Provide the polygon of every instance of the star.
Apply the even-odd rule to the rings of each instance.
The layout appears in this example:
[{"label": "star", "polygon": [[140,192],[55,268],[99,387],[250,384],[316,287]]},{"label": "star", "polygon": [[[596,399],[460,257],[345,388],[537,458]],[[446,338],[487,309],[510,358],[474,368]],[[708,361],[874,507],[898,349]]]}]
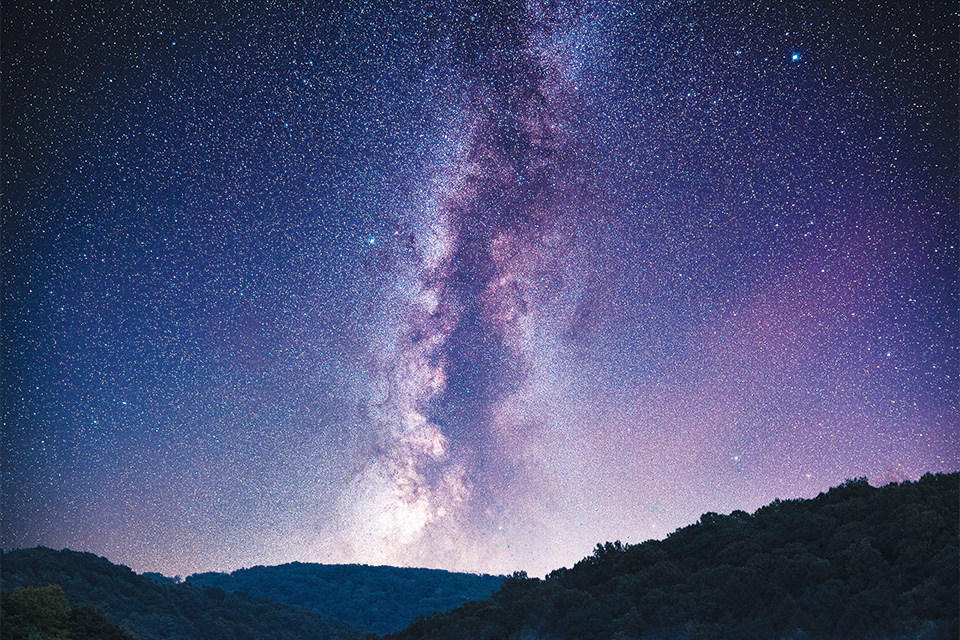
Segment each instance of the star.
[{"label": "star", "polygon": [[[951,71],[958,55],[949,3],[935,3],[921,16],[891,3],[821,3],[814,18],[783,11],[760,29],[728,0],[684,4],[544,2],[451,2],[441,13],[404,0],[396,3],[315,3],[304,13],[255,3],[222,26],[214,3],[133,3],[127,13],[98,13],[94,30],[80,2],[47,14],[13,2],[2,33],[16,79],[4,93],[2,109],[18,115],[4,127],[3,178],[12,225],[4,237],[2,308],[2,547],[81,547],[133,568],[177,574],[287,561],[371,562],[502,573],[542,573],[581,559],[599,541],[671,531],[710,511],[752,510],[776,497],[809,497],[850,477],[883,478],[892,464],[910,479],[958,467],[956,235],[957,97]],[[872,50],[856,26],[866,24],[899,68],[860,62]]]}]

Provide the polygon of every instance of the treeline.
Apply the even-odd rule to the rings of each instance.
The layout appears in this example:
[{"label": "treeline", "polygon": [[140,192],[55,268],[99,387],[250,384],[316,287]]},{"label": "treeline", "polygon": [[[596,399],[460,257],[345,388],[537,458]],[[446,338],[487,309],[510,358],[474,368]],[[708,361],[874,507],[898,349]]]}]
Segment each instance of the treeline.
[{"label": "treeline", "polygon": [[254,638],[343,640],[371,633],[389,633],[405,628],[417,617],[455,608],[469,601],[486,598],[503,584],[503,576],[461,574],[438,570],[352,565],[325,565],[300,563],[245,569],[229,574],[213,573],[195,574],[182,583],[155,573],[141,575],[89,553],[36,548],[0,554],[0,584],[6,601],[19,602],[35,597],[35,588],[56,585],[83,615],[99,613],[145,640],[173,640]]},{"label": "treeline", "polygon": [[480,596],[501,585],[488,599],[470,602],[454,610],[418,619],[390,639],[534,640],[631,639],[935,640],[960,638],[958,603],[960,596],[960,474],[925,475],[920,481],[874,488],[863,479],[849,481],[811,500],[777,500],[754,513],[704,514],[699,523],[680,529],[664,540],[632,545],[605,543],[571,569],[559,569],[540,581],[518,572],[508,579],[386,567],[294,564],[194,576],[182,585],[159,576],[145,577],[91,554],[40,548],[0,554],[3,637],[129,640],[132,634],[144,640],[178,640],[244,638],[346,640],[364,633],[359,628],[283,602],[295,602],[314,607],[340,607],[334,611],[373,630],[395,628],[417,612]]},{"label": "treeline", "polygon": [[490,599],[427,618],[390,637],[394,640],[489,639],[748,639],[895,639],[954,640],[960,636],[958,621],[960,474],[926,474],[920,481],[873,488],[863,479],[852,480],[811,500],[777,500],[751,515],[738,510],[729,515],[704,514],[699,523],[679,530],[665,540],[632,545],[605,543],[571,569],[559,569],[541,580],[514,573]]},{"label": "treeline", "polygon": [[[360,631],[348,624],[335,621],[307,609],[255,599],[245,594],[225,592],[219,589],[187,584],[174,584],[138,575],[128,568],[89,553],[36,548],[0,554],[0,585],[4,593],[4,607],[35,597],[37,587],[56,585],[50,593],[61,588],[71,603],[107,618],[143,640],[235,640],[239,638],[286,640],[345,640],[359,635]],[[3,638],[7,637],[5,609]],[[48,637],[75,637],[48,633]]]},{"label": "treeline", "polygon": [[456,573],[439,570],[357,565],[327,565],[294,562],[289,564],[268,567],[260,566],[235,571],[231,574],[215,573],[194,574],[186,579],[186,584],[212,586],[228,591],[240,591],[256,597],[299,606],[348,622],[367,631],[382,634],[398,631],[408,626],[417,617],[455,608],[469,601],[487,598],[502,585],[504,577]]},{"label": "treeline", "polygon": [[6,640],[56,639],[61,640],[136,640],[135,636],[108,620],[99,612],[88,607],[71,607],[59,585],[51,585],[46,587],[20,589],[13,592],[0,592],[0,636]]}]

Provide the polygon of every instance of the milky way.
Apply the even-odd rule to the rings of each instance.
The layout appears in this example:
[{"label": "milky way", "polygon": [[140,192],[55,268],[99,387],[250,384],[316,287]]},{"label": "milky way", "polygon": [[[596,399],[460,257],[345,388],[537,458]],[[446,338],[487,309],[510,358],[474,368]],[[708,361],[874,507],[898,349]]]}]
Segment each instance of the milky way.
[{"label": "milky way", "polygon": [[[565,30],[581,18],[565,10],[532,6],[519,16],[479,15],[484,27],[471,36],[484,42],[456,42],[455,48],[471,57],[459,128],[450,134],[450,151],[422,205],[409,216],[415,256],[398,316],[388,315],[386,335],[371,346],[382,355],[377,370],[379,385],[371,396],[371,419],[385,436],[382,451],[348,496],[359,512],[359,532],[370,529],[372,557],[404,563],[413,552],[422,562],[440,559],[453,565],[489,555],[491,549],[475,548],[475,529],[502,528],[505,519],[499,512],[519,498],[502,475],[517,476],[515,482],[528,482],[515,438],[540,426],[512,415],[526,378],[534,375],[542,314],[564,325],[583,273],[564,262],[579,263],[584,249],[576,234],[583,206],[583,172],[578,170],[579,150],[571,116],[576,104],[578,60],[564,57],[570,36]],[[491,51],[485,41],[502,43]],[[493,60],[482,64],[484,53]]]},{"label": "milky way", "polygon": [[137,569],[176,574],[291,561],[354,562],[539,574],[576,561],[601,541],[661,538],[707,511],[751,510],[775,498],[807,497],[854,476],[880,483],[960,468],[957,339],[957,17],[940,6],[797,4],[771,9],[728,3],[461,3],[384,6],[359,3],[259,7],[17,8],[4,17],[3,547],[43,545],[92,551]]}]

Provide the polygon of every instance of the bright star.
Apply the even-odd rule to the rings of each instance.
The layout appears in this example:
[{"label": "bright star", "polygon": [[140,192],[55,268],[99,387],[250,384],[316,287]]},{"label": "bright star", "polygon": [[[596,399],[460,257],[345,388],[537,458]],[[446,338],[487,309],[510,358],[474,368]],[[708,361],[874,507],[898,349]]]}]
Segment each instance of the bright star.
[{"label": "bright star", "polygon": [[800,60],[802,55],[798,52],[793,52],[792,55],[791,59],[795,62]]}]

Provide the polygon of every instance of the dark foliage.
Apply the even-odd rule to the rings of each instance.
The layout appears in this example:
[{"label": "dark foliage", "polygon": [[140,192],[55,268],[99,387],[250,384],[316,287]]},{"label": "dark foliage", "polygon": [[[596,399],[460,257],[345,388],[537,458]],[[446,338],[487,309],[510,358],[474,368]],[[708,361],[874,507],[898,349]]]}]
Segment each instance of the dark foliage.
[{"label": "dark foliage", "polygon": [[[0,559],[2,589],[13,593],[4,593],[4,606],[38,590],[16,591],[20,589],[58,585],[53,590],[61,589],[73,604],[95,609],[133,632],[144,640],[233,640],[247,638],[286,640],[325,639],[333,640],[354,637],[358,632],[355,628],[302,608],[258,600],[242,593],[227,593],[219,589],[196,585],[176,584],[137,575],[127,567],[115,565],[93,554],[37,548],[4,553]],[[95,612],[82,608],[78,624]],[[87,636],[48,634],[49,637],[91,637]],[[47,609],[52,611],[58,607],[51,604]],[[6,623],[2,634],[7,637]]]},{"label": "dark foliage", "polygon": [[255,597],[301,606],[376,633],[388,633],[402,630],[418,617],[452,609],[469,601],[487,598],[503,583],[503,576],[464,574],[438,570],[356,565],[325,565],[295,562],[278,566],[241,569],[230,574],[214,573],[195,574],[186,579],[186,583],[217,587],[225,591],[241,591]]},{"label": "dark foliage", "polygon": [[106,619],[101,613],[87,607],[70,607],[61,587],[55,584],[46,587],[21,589],[13,592],[0,592],[2,603],[0,618],[0,634],[6,640],[58,639],[67,640],[136,640],[135,636]]},{"label": "dark foliage", "polygon": [[146,572],[140,575],[164,583],[175,584],[179,584],[181,581],[180,576],[173,577],[173,578],[165,576],[163,574],[155,572]]},{"label": "dark foliage", "polygon": [[470,585],[489,590],[493,580],[502,584],[488,600],[469,602],[458,609],[417,620],[393,639],[646,639],[753,638],[794,640],[835,639],[948,639],[958,638],[960,474],[925,475],[919,482],[873,488],[864,479],[852,480],[812,500],[775,501],[754,513],[704,514],[699,523],[679,530],[666,539],[632,546],[606,542],[571,569],[559,569],[540,581],[519,572],[506,579],[380,567],[293,565],[193,576],[183,585],[158,576],[145,577],[90,554],[39,548],[2,554],[3,637],[130,639],[129,632],[113,625],[103,614],[144,638],[348,638],[354,630],[307,610],[199,584],[221,584],[229,589],[246,588],[275,599],[335,607],[376,630],[378,624],[399,624],[418,602],[423,606],[447,606]]},{"label": "dark foliage", "polygon": [[774,501],[751,515],[738,510],[728,515],[705,513],[699,523],[679,530],[664,540],[630,546],[607,542],[571,569],[555,570],[543,581],[515,573],[490,599],[418,621],[392,639],[606,639],[610,638],[759,639],[958,639],[960,493],[960,474],[925,475],[919,482],[873,488],[863,479],[849,481],[811,500]]}]

